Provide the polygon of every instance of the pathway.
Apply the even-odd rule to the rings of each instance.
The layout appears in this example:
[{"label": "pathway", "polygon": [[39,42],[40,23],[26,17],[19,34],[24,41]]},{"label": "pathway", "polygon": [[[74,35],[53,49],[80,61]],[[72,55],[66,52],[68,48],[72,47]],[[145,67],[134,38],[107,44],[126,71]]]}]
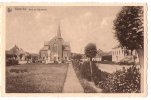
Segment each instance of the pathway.
[{"label": "pathway", "polygon": [[66,79],[64,84],[63,93],[84,93],[83,87],[81,85],[79,81],[73,68],[72,63],[69,64],[69,65],[67,74]]}]

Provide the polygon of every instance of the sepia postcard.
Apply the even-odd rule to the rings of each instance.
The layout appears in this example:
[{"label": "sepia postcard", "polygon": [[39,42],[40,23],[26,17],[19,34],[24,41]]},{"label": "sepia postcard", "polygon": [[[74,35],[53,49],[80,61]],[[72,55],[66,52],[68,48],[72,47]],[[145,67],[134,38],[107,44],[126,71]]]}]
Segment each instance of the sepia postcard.
[{"label": "sepia postcard", "polygon": [[144,3],[7,3],[0,6],[1,18],[1,31],[0,35],[2,40],[1,43],[2,47],[1,56],[1,76],[0,85],[1,95],[6,96],[146,96],[147,94],[147,5]]}]

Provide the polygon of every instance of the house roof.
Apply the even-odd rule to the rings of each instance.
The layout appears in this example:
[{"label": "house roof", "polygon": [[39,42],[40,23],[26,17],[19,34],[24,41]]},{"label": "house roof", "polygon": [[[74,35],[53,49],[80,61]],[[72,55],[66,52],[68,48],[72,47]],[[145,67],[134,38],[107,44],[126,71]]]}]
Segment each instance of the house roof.
[{"label": "house roof", "polygon": [[23,54],[28,55],[29,53],[25,51],[21,48],[19,48],[19,47],[15,45],[15,46],[11,48],[11,49],[6,51],[6,54],[12,54],[15,55],[13,54],[18,55]]},{"label": "house roof", "polygon": [[116,49],[121,47],[122,46],[118,45],[114,47],[111,49]]}]

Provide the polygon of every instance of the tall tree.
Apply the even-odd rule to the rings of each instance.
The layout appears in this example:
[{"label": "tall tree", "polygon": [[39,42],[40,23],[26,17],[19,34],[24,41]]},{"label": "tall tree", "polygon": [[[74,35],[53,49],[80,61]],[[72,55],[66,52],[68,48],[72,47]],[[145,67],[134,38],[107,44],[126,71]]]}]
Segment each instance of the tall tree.
[{"label": "tall tree", "polygon": [[[122,8],[118,15],[117,14],[117,18],[114,20],[114,24],[115,36],[119,42],[121,46],[127,48],[125,49],[130,49],[131,51],[136,50],[138,55],[141,68],[141,81],[143,81],[142,78],[143,80],[144,60],[144,18],[143,20],[144,16],[143,7],[141,6],[124,6],[126,7],[122,7]],[[140,90],[143,91],[143,89]]]},{"label": "tall tree", "polygon": [[90,63],[91,77],[91,81],[93,81],[93,77],[92,74],[93,76],[92,63],[92,58],[96,56],[97,50],[96,45],[92,43],[89,43],[85,48],[85,53],[86,57],[90,58]]}]

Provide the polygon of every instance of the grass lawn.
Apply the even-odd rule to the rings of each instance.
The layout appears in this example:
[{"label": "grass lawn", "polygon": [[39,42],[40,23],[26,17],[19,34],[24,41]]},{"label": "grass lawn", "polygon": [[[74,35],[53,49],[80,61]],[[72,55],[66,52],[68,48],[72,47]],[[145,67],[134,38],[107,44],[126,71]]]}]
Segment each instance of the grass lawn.
[{"label": "grass lawn", "polygon": [[66,76],[67,72],[68,64],[51,64],[47,65],[43,64],[26,64],[24,65],[19,65],[6,67],[6,93],[61,93],[64,85],[64,83]]}]

